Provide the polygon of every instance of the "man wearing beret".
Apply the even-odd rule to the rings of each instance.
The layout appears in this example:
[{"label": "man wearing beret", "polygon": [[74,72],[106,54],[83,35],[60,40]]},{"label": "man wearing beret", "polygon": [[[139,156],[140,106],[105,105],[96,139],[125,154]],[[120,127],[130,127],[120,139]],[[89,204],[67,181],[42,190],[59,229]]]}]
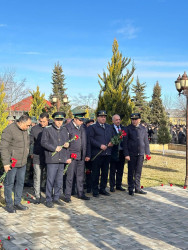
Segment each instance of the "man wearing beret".
[{"label": "man wearing beret", "polygon": [[70,144],[69,151],[70,149],[70,154],[76,154],[76,159],[73,160],[68,168],[67,172],[66,183],[65,196],[64,201],[66,202],[70,202],[71,200],[72,187],[73,183],[74,176],[76,176],[76,180],[77,192],[78,198],[85,200],[89,200],[90,198],[85,195],[84,192],[84,178],[85,166],[86,148],[87,142],[86,133],[85,129],[83,125],[84,117],[86,113],[85,112],[81,112],[79,113],[75,113],[74,115],[74,119],[69,123],[65,126],[69,134],[69,139],[75,138],[76,134],[79,138],[77,140],[73,140]]},{"label": "man wearing beret", "polygon": [[[93,196],[98,198],[99,194],[99,193],[103,195],[109,196],[110,194],[105,190],[107,185],[108,174],[111,152],[111,150],[113,145],[111,142],[111,138],[115,135],[112,128],[109,124],[106,124],[106,118],[107,114],[105,110],[102,110],[97,112],[97,119],[96,123],[88,127],[88,139],[90,143],[90,147],[88,147],[89,152],[88,155],[90,154],[92,163],[92,184]],[[99,180],[100,172],[101,170],[101,174],[100,189],[99,186]],[[96,156],[102,149],[102,151],[96,158]]]},{"label": "man wearing beret", "polygon": [[135,189],[135,193],[142,194],[148,193],[140,189],[140,182],[142,169],[144,158],[144,154],[149,155],[150,155],[149,143],[148,139],[148,135],[145,127],[141,125],[140,124],[141,117],[140,113],[134,113],[132,114],[131,115],[131,125],[127,126],[125,130],[127,134],[124,138],[123,141],[123,147],[125,158],[128,162],[128,183],[129,195],[134,195],[134,187]]},{"label": "man wearing beret", "polygon": [[[65,127],[62,126],[64,117],[65,117],[65,112],[57,112],[52,115],[54,121],[52,125],[48,126],[43,129],[41,141],[41,145],[45,150],[45,159],[47,166],[47,172],[46,195],[46,206],[50,208],[54,207],[54,203],[58,205],[64,205],[59,199],[63,184],[63,175],[64,167],[66,163],[71,163],[70,155],[68,147],[69,147],[69,143],[67,143],[69,139],[68,133]],[[52,152],[56,152],[56,154],[52,156]]]}]

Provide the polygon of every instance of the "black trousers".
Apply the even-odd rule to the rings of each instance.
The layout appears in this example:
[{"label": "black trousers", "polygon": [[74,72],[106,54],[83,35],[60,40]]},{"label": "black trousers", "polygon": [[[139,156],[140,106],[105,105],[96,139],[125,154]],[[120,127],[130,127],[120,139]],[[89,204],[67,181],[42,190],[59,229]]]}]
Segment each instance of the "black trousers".
[{"label": "black trousers", "polygon": [[85,176],[86,180],[85,178],[86,182],[86,187],[88,191],[91,191],[92,187],[92,162],[90,161],[86,162],[85,163],[86,172]]},{"label": "black trousers", "polygon": [[109,155],[105,156],[99,156],[93,161],[92,162],[92,186],[93,194],[98,194],[99,192],[99,184],[100,170],[101,172],[100,189],[101,190],[105,190],[106,186],[107,186],[108,174],[110,160],[111,156]]},{"label": "black trousers", "polygon": [[135,187],[136,190],[140,190],[140,181],[141,177],[142,169],[144,158],[143,154],[138,156],[130,156],[130,161],[128,161],[128,187],[129,191],[133,191]]},{"label": "black trousers", "polygon": [[73,183],[74,177],[75,174],[76,178],[77,193],[80,198],[84,193],[84,186],[83,188],[84,180],[84,172],[85,170],[84,161],[78,160],[73,160],[71,164],[69,166],[67,172],[66,183],[65,196],[66,198],[70,198],[71,196]]},{"label": "black trousers", "polygon": [[110,166],[110,187],[114,187],[116,186],[118,188],[122,186],[122,181],[123,173],[124,169],[125,159],[123,152],[123,150],[120,150],[119,153],[119,160],[117,161],[112,161],[111,159]]}]

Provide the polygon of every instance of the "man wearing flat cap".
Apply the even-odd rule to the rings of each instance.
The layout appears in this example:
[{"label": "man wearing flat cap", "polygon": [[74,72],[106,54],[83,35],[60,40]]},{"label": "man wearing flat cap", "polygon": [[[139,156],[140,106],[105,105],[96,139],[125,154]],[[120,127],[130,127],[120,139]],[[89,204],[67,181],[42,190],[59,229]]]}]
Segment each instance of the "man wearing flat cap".
[{"label": "man wearing flat cap", "polygon": [[125,158],[128,162],[128,183],[129,195],[133,196],[134,194],[134,190],[135,188],[135,193],[142,194],[146,194],[146,192],[141,189],[140,186],[140,182],[143,163],[144,159],[144,155],[150,155],[148,136],[146,129],[144,126],[140,125],[140,121],[141,117],[140,113],[134,113],[132,114],[131,115],[131,125],[127,126],[125,130],[127,134],[128,135],[123,138],[123,147]]},{"label": "man wearing flat cap", "polygon": [[[41,141],[41,145],[45,150],[45,159],[47,166],[47,171],[46,194],[46,206],[50,208],[54,207],[54,203],[58,205],[63,205],[59,198],[63,185],[63,177],[64,167],[66,163],[71,163],[70,155],[69,150],[69,143],[67,143],[69,139],[68,133],[65,127],[62,126],[64,117],[65,117],[65,112],[55,112],[52,116],[54,121],[53,121],[52,125],[48,126],[43,129]],[[53,152],[56,152],[56,154],[52,155]]]},{"label": "man wearing flat cap", "polygon": [[[88,139],[90,143],[90,147],[88,147],[89,153],[92,163],[92,186],[93,196],[98,198],[99,194],[108,196],[110,195],[106,190],[108,175],[109,165],[112,147],[111,139],[114,135],[114,133],[112,127],[108,124],[106,124],[106,118],[107,114],[105,110],[102,110],[97,112],[97,119],[96,123],[88,127]],[[100,188],[99,186],[99,182],[100,170],[101,171],[101,175]],[[102,149],[102,151],[96,158],[96,156]]]},{"label": "man wearing flat cap", "polygon": [[65,126],[68,132],[69,136],[69,140],[70,140],[76,136],[78,136],[78,139],[71,142],[70,143],[69,152],[70,150],[70,155],[72,154],[76,154],[76,159],[73,160],[69,166],[67,172],[66,183],[65,196],[64,201],[66,202],[70,202],[71,200],[72,187],[73,183],[74,176],[76,177],[76,181],[77,191],[78,198],[85,200],[89,200],[90,198],[85,195],[84,192],[84,177],[85,165],[86,149],[87,141],[85,128],[83,126],[83,122],[85,119],[85,112],[79,112],[81,113],[76,113],[74,114],[74,118],[71,122],[66,125]]}]

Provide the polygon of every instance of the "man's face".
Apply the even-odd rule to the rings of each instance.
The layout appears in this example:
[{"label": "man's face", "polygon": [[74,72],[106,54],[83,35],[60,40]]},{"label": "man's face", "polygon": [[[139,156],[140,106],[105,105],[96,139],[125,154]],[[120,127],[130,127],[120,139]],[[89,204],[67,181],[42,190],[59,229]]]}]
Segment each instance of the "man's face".
[{"label": "man's face", "polygon": [[100,124],[102,124],[106,123],[106,116],[98,116],[97,119]]},{"label": "man's face", "polygon": [[81,126],[83,123],[83,121],[77,118],[74,118],[74,121],[77,126]]},{"label": "man's face", "polygon": [[140,119],[131,119],[132,125],[134,126],[138,126],[140,123]]},{"label": "man's face", "polygon": [[60,128],[61,127],[63,123],[63,119],[54,119],[54,123],[57,128]]},{"label": "man's face", "polygon": [[114,125],[119,126],[121,122],[120,116],[116,115],[113,117],[113,121]]},{"label": "man's face", "polygon": [[49,119],[45,117],[44,118],[40,118],[39,121],[39,122],[41,126],[41,127],[45,127],[49,125],[48,124]]},{"label": "man's face", "polygon": [[28,130],[31,125],[31,119],[29,119],[25,122],[23,122],[19,123],[20,128],[25,131]]}]

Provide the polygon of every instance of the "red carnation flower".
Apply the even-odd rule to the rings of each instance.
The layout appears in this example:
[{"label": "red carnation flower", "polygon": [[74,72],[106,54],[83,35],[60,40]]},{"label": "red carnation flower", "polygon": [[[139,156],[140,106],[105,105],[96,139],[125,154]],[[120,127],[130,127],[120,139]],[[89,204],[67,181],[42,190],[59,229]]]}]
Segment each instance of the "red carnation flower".
[{"label": "red carnation flower", "polygon": [[10,236],[8,236],[7,240],[10,240]]},{"label": "red carnation flower", "polygon": [[77,158],[77,154],[72,153],[71,156],[71,158],[76,159]]},{"label": "red carnation flower", "polygon": [[163,184],[160,185],[163,186]]},{"label": "red carnation flower", "polygon": [[149,160],[151,159],[151,156],[147,155],[146,154],[146,159]]},{"label": "red carnation flower", "polygon": [[123,129],[122,132],[122,136],[127,136],[127,134]]},{"label": "red carnation flower", "polygon": [[184,189],[188,188],[186,187],[188,186],[184,186]]},{"label": "red carnation flower", "polygon": [[28,204],[30,204],[30,201],[27,201]]},{"label": "red carnation flower", "polygon": [[79,139],[79,136],[77,135],[75,135],[75,140]]},{"label": "red carnation flower", "polygon": [[173,184],[170,184],[170,186],[173,186]]},{"label": "red carnation flower", "polygon": [[4,187],[2,186],[1,184],[0,188]]},{"label": "red carnation flower", "polygon": [[141,186],[141,190],[142,189],[145,187]]},{"label": "red carnation flower", "polygon": [[121,139],[124,137],[121,135],[120,138]]},{"label": "red carnation flower", "polygon": [[12,161],[11,167],[14,168],[17,162],[18,161],[14,158],[11,158],[11,163]]}]

